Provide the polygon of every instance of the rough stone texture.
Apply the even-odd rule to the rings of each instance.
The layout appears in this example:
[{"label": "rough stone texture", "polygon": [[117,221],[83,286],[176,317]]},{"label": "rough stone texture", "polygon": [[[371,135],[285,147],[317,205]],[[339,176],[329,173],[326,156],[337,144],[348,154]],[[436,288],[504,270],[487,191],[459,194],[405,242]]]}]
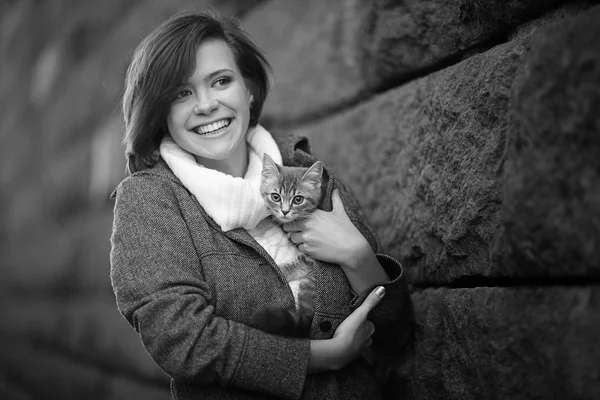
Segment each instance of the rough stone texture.
[{"label": "rough stone texture", "polygon": [[288,120],[305,114],[320,115],[364,95],[366,88],[362,69],[364,41],[369,37],[366,27],[372,5],[368,2],[356,0],[336,0],[324,2],[319,0],[297,1],[284,1],[274,0],[253,9],[243,20],[243,25],[257,45],[264,51],[273,68],[274,86],[265,104],[264,115],[266,119]]},{"label": "rough stone texture", "polygon": [[411,375],[413,392],[418,400],[449,399],[595,399],[600,398],[600,349],[597,345],[600,329],[598,318],[600,311],[600,287],[596,286],[554,287],[479,288],[469,289],[429,289],[413,293],[417,326],[413,359],[404,366],[404,371]]},{"label": "rough stone texture", "polygon": [[[527,59],[537,59],[540,50],[529,52],[530,36],[523,34],[512,41],[381,95],[355,108],[313,125],[295,129],[296,133],[311,137],[315,154],[320,156],[353,185],[385,247],[402,260],[414,284],[447,283],[463,277],[523,277],[579,274],[596,270],[597,258],[578,259],[580,269],[567,271],[555,263],[547,263],[535,270],[504,256],[505,249],[500,211],[503,204],[504,163],[507,157],[506,138],[513,131],[508,128],[511,92],[516,71]],[[586,40],[578,39],[592,34],[587,26],[572,32],[562,31],[560,23],[550,20],[545,27],[530,31],[536,37],[544,37],[551,31],[562,37],[566,48],[572,42],[570,55],[598,61],[597,53]],[[569,81],[555,79],[553,75],[538,78],[553,80],[574,99],[583,91],[598,93],[598,79],[588,74],[579,74],[582,84],[571,85]],[[507,224],[529,218],[531,225],[545,226],[545,215],[524,210],[525,214],[512,214]],[[599,122],[590,102],[578,109],[578,117],[592,126]],[[579,175],[581,171],[570,170],[554,176],[557,187]],[[560,61],[549,54],[541,59],[550,71],[561,70]],[[582,252],[588,242],[598,243],[598,233],[586,242],[569,241],[571,251]],[[570,218],[563,221],[573,231],[579,229],[578,218]],[[588,228],[581,226],[589,236],[599,223],[592,216]],[[544,169],[524,171],[523,175],[544,176]],[[587,179],[597,183],[598,169],[588,172]],[[522,173],[520,167],[514,174],[517,181]],[[577,212],[583,215],[589,210],[583,207]],[[563,196],[548,202],[555,205]],[[557,132],[562,132],[560,124],[555,124]],[[592,189],[585,196],[594,197]],[[551,161],[553,156],[549,153],[545,157]]]},{"label": "rough stone texture", "polygon": [[499,221],[499,179],[501,175],[508,101],[512,79],[524,53],[525,40],[520,40],[499,46],[485,53],[381,95],[355,108],[320,123],[295,130],[298,134],[309,136],[315,154],[329,163],[340,176],[349,182],[361,201],[385,249],[400,258],[414,282],[436,281],[447,282],[459,276],[476,273],[493,274],[490,255]]},{"label": "rough stone texture", "polygon": [[375,4],[377,9],[370,45],[368,49],[367,78],[373,87],[384,85],[387,80],[395,80],[417,69],[431,65],[457,53],[486,42],[502,40],[512,28],[551,9],[564,1],[560,0],[541,1],[537,0],[521,0],[511,1],[495,0],[491,1],[471,0],[448,1],[432,0],[376,0]]},{"label": "rough stone texture", "polygon": [[[403,358],[391,360],[390,398],[402,398],[410,391],[416,399],[461,398],[600,398],[597,339],[600,335],[598,273],[598,159],[598,97],[597,8],[568,22],[579,10],[545,15],[543,22],[520,23],[554,6],[558,1],[363,1],[353,0],[290,2],[272,0],[244,20],[265,42],[278,82],[269,112],[274,122],[323,114],[329,118],[296,130],[313,138],[313,150],[352,184],[372,218],[385,247],[403,261],[416,288],[413,297],[417,327],[415,345]],[[63,398],[118,399],[122,398],[169,399],[167,379],[147,355],[137,336],[117,312],[109,281],[109,239],[112,214],[106,191],[117,183],[124,159],[119,148],[118,100],[129,52],[151,27],[174,11],[214,4],[224,14],[243,14],[261,1],[107,0],[99,9],[96,2],[59,0],[49,3],[10,0],[0,3],[0,104],[0,255],[0,399]],[[424,289],[428,284],[460,283],[463,276],[507,277],[504,288]],[[508,34],[509,42],[477,55],[479,43]],[[369,92],[422,76],[358,105]],[[535,287],[523,286],[522,276],[548,276]],[[499,280],[474,280],[468,285],[497,285]],[[467,60],[447,68],[462,56]]]},{"label": "rough stone texture", "polygon": [[339,0],[323,2],[319,0],[299,1],[275,0],[253,10],[244,20],[244,26],[267,55],[273,66],[275,87],[266,105],[265,114],[269,120],[280,124],[322,116],[363,99],[373,91],[389,87],[423,73],[433,65],[488,41],[501,39],[514,27],[553,8],[563,0],[538,1],[534,0],[520,0],[507,2],[503,0],[486,1],[468,0],[453,1],[435,0],[418,0],[402,1],[378,0],[369,2],[354,0]]},{"label": "rough stone texture", "polygon": [[504,188],[504,202],[502,217],[508,249],[505,257],[531,274],[544,274],[548,271],[555,275],[600,275],[600,47],[597,42],[600,32],[600,6],[575,18],[567,19],[542,35],[536,35],[525,63],[520,69],[513,88],[513,103],[509,128],[510,136]]}]

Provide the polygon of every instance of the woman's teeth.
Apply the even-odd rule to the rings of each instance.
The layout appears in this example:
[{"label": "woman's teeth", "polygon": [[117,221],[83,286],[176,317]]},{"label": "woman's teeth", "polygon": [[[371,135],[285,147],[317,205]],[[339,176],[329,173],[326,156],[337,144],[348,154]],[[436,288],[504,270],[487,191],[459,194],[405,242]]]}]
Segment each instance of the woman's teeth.
[{"label": "woman's teeth", "polygon": [[204,125],[199,126],[194,129],[194,132],[200,135],[205,135],[215,133],[224,128],[230,125],[231,121],[230,119],[223,119],[210,124]]}]

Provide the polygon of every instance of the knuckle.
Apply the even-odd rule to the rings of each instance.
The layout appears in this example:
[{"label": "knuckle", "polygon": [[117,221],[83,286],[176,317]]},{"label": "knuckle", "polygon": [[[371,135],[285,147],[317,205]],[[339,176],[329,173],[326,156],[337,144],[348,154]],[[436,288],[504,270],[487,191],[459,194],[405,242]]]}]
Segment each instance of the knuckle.
[{"label": "knuckle", "polygon": [[368,325],[367,325],[369,330],[371,333],[371,334],[375,331],[375,327],[373,323],[371,321],[367,321]]}]

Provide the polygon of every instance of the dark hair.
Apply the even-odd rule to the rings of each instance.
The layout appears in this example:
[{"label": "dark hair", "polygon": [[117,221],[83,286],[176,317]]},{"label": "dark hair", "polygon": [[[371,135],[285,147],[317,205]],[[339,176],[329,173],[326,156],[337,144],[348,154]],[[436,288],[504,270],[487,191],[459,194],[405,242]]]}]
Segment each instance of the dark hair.
[{"label": "dark hair", "polygon": [[250,112],[249,126],[253,127],[258,123],[269,88],[269,64],[261,50],[256,47],[234,19],[218,17],[210,12],[179,14],[162,23],[141,42],[136,49],[126,74],[123,102],[123,115],[125,126],[124,141],[128,172],[132,173],[154,166],[158,159],[158,149],[163,136],[166,132],[166,120],[171,103],[180,84],[189,78],[194,71],[198,46],[206,39],[221,39],[227,43],[233,54],[237,65],[254,100]]}]

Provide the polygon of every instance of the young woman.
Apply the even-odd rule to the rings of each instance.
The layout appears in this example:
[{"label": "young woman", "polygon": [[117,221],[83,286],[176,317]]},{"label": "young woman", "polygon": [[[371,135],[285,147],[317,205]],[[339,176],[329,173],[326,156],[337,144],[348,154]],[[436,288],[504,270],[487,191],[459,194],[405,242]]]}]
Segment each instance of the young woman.
[{"label": "young woman", "polygon": [[129,176],[117,187],[111,250],[111,278],[119,310],[138,333],[146,349],[160,367],[172,377],[172,394],[176,399],[378,399],[381,395],[370,368],[360,355],[368,346],[376,353],[392,354],[405,346],[410,330],[411,304],[400,264],[387,255],[375,253],[377,241],[368,229],[349,190],[326,168],[323,183],[325,194],[320,207],[307,222],[283,226],[299,249],[317,260],[316,268],[317,284],[315,313],[308,338],[293,338],[270,334],[251,326],[250,317],[259,307],[294,308],[294,299],[273,258],[248,232],[267,216],[257,188],[264,153],[281,165],[308,166],[315,162],[305,138],[269,134],[258,122],[268,90],[268,61],[234,22],[205,14],[183,14],[166,21],[139,44],[127,73],[123,103]]}]

